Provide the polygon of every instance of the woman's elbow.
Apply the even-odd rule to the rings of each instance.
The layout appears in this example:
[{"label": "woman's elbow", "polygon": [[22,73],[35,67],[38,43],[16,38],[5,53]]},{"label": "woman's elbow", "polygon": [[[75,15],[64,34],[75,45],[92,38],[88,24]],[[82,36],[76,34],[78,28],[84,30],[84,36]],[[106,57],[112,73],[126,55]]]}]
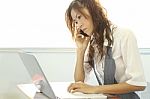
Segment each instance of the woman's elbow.
[{"label": "woman's elbow", "polygon": [[144,91],[146,87],[147,86],[139,86],[139,91]]}]

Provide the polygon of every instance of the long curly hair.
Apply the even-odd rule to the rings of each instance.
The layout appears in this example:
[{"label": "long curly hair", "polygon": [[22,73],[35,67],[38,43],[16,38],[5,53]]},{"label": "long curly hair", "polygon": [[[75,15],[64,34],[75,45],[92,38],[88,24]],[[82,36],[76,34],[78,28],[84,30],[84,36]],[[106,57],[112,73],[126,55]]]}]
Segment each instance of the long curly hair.
[{"label": "long curly hair", "polygon": [[[94,41],[97,45],[97,48],[100,50],[98,51],[101,57],[101,60],[104,55],[103,45],[104,43],[104,38],[106,38],[108,42],[108,46],[111,46],[113,43],[113,37],[112,33],[113,29],[111,29],[112,24],[110,24],[112,23],[108,20],[107,15],[104,11],[107,11],[101,6],[102,5],[94,0],[73,0],[66,11],[65,16],[65,18],[67,26],[71,32],[72,33],[72,37],[74,37],[74,29],[73,20],[71,16],[71,10],[74,9],[78,10],[78,11],[86,17],[85,13],[83,12],[83,8],[89,9],[88,10],[92,18],[93,23],[94,27],[93,32]],[[95,65],[94,64],[93,61],[94,53],[94,49],[91,43],[89,47],[88,61],[91,66]]]}]

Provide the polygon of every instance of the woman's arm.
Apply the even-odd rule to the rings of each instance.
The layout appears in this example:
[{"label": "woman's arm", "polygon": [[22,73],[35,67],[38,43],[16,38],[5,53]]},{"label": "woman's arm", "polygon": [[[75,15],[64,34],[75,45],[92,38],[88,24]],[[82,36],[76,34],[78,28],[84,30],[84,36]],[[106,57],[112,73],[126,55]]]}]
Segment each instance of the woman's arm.
[{"label": "woman's arm", "polygon": [[84,82],[85,75],[84,70],[83,64],[84,62],[84,55],[85,51],[81,49],[78,48],[77,51],[77,57],[75,70],[74,74],[74,78],[75,82],[81,81]]},{"label": "woman's arm", "polygon": [[95,93],[112,94],[121,94],[137,91],[141,91],[145,89],[145,86],[138,86],[130,85],[126,83],[123,83],[108,85],[92,86],[84,83],[82,82],[75,82],[77,83],[73,83],[68,87],[68,91],[73,93],[76,92],[88,93],[88,94],[92,93],[96,94]]},{"label": "woman's arm", "polygon": [[132,92],[137,91],[141,91],[145,89],[145,86],[138,86],[130,85],[126,83],[119,83],[119,84],[105,85],[99,86],[95,86],[95,91],[94,89],[95,93],[113,94],[120,94]]},{"label": "woman's arm", "polygon": [[87,48],[88,44],[90,40],[90,37],[84,37],[86,36],[82,37],[83,35],[79,33],[77,34],[76,35],[75,40],[77,47],[77,51],[76,49],[77,53],[76,51],[77,55],[76,64],[74,75],[74,78],[75,82],[82,81],[83,83],[85,78],[84,65],[84,58],[85,52]]}]

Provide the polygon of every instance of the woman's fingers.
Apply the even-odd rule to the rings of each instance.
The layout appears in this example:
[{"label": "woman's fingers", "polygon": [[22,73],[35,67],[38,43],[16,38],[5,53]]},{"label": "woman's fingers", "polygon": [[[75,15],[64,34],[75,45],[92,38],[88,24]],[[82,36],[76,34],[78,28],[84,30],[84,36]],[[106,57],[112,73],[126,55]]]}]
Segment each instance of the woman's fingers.
[{"label": "woman's fingers", "polygon": [[84,38],[84,35],[80,33],[81,31],[81,29],[79,27],[78,29],[75,23],[75,29],[74,34],[75,38]]},{"label": "woman's fingers", "polygon": [[71,92],[72,88],[72,84],[74,83],[72,83],[68,86],[68,90],[67,88],[68,92]]},{"label": "woman's fingers", "polygon": [[71,83],[68,88],[68,92],[72,92],[72,90],[74,90],[78,88],[78,84],[77,86],[76,83]]},{"label": "woman's fingers", "polygon": [[80,38],[84,39],[85,37],[85,36],[79,33],[75,36],[78,38]]},{"label": "woman's fingers", "polygon": [[68,88],[68,92],[76,92],[79,88],[80,90],[81,84],[81,82],[77,82],[75,83],[71,83]]},{"label": "woman's fingers", "polygon": [[74,27],[75,25],[74,35],[76,39],[77,34],[79,34],[79,27],[78,29],[75,23]]},{"label": "woman's fingers", "polygon": [[81,92],[81,89],[79,88],[72,90],[71,93],[80,92]]},{"label": "woman's fingers", "polygon": [[77,35],[76,33],[75,40],[80,40],[84,41],[85,40],[89,40],[90,38],[91,37],[87,37],[83,35],[78,33]]}]

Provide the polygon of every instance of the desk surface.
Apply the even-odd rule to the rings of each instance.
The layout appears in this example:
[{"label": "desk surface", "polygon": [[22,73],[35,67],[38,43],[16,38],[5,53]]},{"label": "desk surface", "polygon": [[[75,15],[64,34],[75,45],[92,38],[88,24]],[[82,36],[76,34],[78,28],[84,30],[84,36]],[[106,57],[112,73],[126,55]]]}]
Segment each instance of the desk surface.
[{"label": "desk surface", "polygon": [[[81,98],[79,99],[85,99],[86,96],[86,98],[101,99],[107,99],[107,96],[106,96],[102,94],[84,94],[80,93],[74,94],[67,92],[67,87],[69,86],[70,82],[50,82],[50,84],[56,96],[61,98],[64,99],[68,99],[73,97],[75,99],[75,98],[77,99]],[[21,85],[17,85],[20,90],[31,99],[49,99],[41,93],[39,93],[39,91],[34,84],[19,84]]]}]

